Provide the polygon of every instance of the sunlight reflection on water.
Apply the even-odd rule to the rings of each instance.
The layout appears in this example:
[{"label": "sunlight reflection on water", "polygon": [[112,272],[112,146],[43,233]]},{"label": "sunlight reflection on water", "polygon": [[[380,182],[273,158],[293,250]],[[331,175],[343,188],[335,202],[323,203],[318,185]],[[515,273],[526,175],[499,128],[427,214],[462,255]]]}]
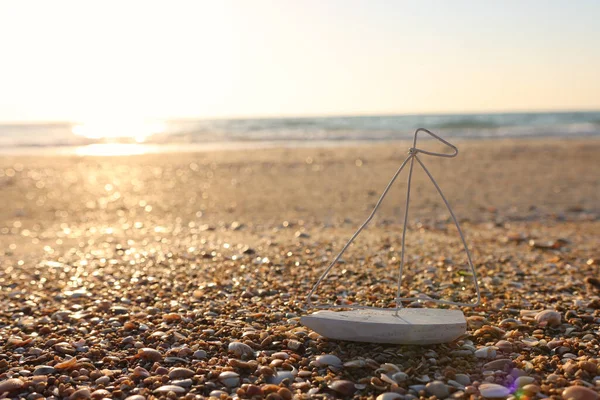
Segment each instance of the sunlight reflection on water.
[{"label": "sunlight reflection on water", "polygon": [[92,144],[85,146],[78,147],[75,151],[76,154],[80,156],[119,156],[138,155],[156,152],[158,151],[155,146],[143,144],[121,143],[108,143],[104,144]]}]

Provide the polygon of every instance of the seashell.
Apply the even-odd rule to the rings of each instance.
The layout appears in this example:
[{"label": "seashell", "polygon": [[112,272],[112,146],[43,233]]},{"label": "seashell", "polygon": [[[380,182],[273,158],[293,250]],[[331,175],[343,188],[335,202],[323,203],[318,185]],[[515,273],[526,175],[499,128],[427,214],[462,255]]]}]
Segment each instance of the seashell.
[{"label": "seashell", "polygon": [[535,315],[535,321],[541,326],[557,326],[561,324],[561,315],[559,312],[552,310],[545,310],[540,312]]},{"label": "seashell", "polygon": [[239,374],[236,373],[232,371],[225,371],[220,373],[218,378],[226,387],[230,388],[238,386],[240,382]]},{"label": "seashell", "polygon": [[163,320],[167,322],[172,322],[179,321],[182,319],[181,315],[180,315],[176,313],[170,313],[163,315]]},{"label": "seashell", "polygon": [[479,390],[481,395],[486,398],[503,398],[507,397],[510,393],[509,389],[503,386],[496,384],[488,383],[479,385]]},{"label": "seashell", "polygon": [[328,366],[341,367],[342,363],[340,359],[336,356],[331,354],[323,354],[325,355],[321,355],[316,358],[315,363],[319,366]]},{"label": "seashell", "polygon": [[245,356],[249,357],[253,356],[254,352],[252,348],[249,346],[243,343],[239,342],[231,342],[228,346],[228,352],[234,354],[236,357],[241,358]]},{"label": "seashell", "polygon": [[287,379],[292,380],[294,380],[298,372],[296,368],[294,368],[291,370],[277,371],[276,375],[271,376],[266,379],[267,383],[272,384],[278,385],[283,381]]},{"label": "seashell", "polygon": [[385,364],[381,364],[380,368],[375,371],[377,373],[381,372],[386,373],[392,373],[399,372],[401,371],[399,367],[396,365],[389,363],[383,363]]},{"label": "seashell", "polygon": [[74,357],[72,358],[71,358],[62,362],[58,363],[54,366],[54,368],[59,370],[64,369],[70,369],[76,367],[77,363],[77,359]]},{"label": "seashell", "polygon": [[350,396],[354,394],[357,390],[355,386],[354,382],[346,380],[338,380],[331,382],[328,386],[330,389],[344,396]]},{"label": "seashell", "polygon": [[381,374],[380,376],[380,380],[386,383],[391,384],[396,384],[396,383],[389,375],[385,374]]},{"label": "seashell", "polygon": [[12,379],[8,379],[1,382],[0,383],[0,393],[3,393],[8,392],[8,393],[17,391],[23,389],[25,385],[24,382],[19,379],[13,378]]},{"label": "seashell", "polygon": [[154,390],[154,393],[164,393],[173,392],[176,394],[182,394],[186,392],[186,389],[180,386],[174,385],[164,385]]}]

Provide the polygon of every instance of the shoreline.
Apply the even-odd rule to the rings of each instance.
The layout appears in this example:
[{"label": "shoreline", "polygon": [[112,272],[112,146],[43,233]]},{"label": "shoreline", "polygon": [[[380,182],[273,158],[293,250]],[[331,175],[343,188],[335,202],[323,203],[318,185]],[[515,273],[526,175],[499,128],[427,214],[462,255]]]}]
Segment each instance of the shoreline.
[{"label": "shoreline", "polygon": [[[341,147],[340,148],[365,146],[392,145],[402,145],[412,140],[410,139],[339,140],[283,140],[229,141],[217,141],[202,143],[154,143],[150,142],[134,143],[95,143],[84,145],[50,146],[21,146],[0,148],[0,155],[16,157],[41,156],[47,157],[58,156],[117,156],[186,153],[199,153],[221,151],[232,151],[278,149],[297,149],[308,148],[312,149]],[[517,142],[560,141],[600,141],[600,135],[554,136],[541,136],[471,137],[454,137],[449,140],[456,143],[481,142],[494,142],[513,141]],[[431,139],[424,137],[419,140],[431,141]]]}]

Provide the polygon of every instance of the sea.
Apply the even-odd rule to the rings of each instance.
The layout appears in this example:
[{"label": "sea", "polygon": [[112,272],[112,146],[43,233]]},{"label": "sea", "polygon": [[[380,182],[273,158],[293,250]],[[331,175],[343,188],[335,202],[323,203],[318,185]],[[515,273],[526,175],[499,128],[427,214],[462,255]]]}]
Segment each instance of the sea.
[{"label": "sea", "polygon": [[551,137],[570,138],[600,136],[600,111],[571,112],[539,112],[517,113],[394,115],[308,117],[280,118],[192,119],[181,119],[154,121],[150,124],[133,124],[107,119],[96,125],[76,122],[28,123],[0,123],[0,153],[33,153],[86,154],[82,149],[118,144],[125,145],[135,145],[142,152],[181,151],[276,146],[308,146],[337,145],[345,143],[409,140],[417,127],[424,127],[448,139],[540,138]]}]

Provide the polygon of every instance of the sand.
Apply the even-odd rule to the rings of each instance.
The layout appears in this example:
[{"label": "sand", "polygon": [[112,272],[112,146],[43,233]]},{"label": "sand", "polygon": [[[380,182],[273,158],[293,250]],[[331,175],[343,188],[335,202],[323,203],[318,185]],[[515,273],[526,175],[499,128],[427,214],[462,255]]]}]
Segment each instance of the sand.
[{"label": "sand", "polygon": [[[484,300],[479,308],[463,308],[470,327],[466,336],[450,344],[420,347],[349,343],[328,340],[299,325],[306,293],[332,257],[365,218],[408,151],[406,142],[320,148],[279,149],[108,157],[4,156],[0,159],[0,346],[0,394],[28,397],[114,398],[231,396],[280,398],[325,396],[370,398],[393,391],[407,399],[423,396],[465,398],[500,389],[481,384],[493,383],[527,396],[559,397],[566,387],[582,386],[566,394],[592,400],[598,391],[598,334],[600,318],[600,285],[598,281],[600,230],[600,141],[593,139],[459,141],[460,156],[453,159],[423,158],[458,215],[472,251]],[[411,201],[404,294],[469,301],[474,295],[460,242],[442,202],[424,174],[416,170]],[[371,225],[344,256],[344,260],[319,291],[319,301],[390,306],[394,295],[405,191],[405,174],[397,183]],[[324,365],[317,360],[323,353],[340,360]]]}]

